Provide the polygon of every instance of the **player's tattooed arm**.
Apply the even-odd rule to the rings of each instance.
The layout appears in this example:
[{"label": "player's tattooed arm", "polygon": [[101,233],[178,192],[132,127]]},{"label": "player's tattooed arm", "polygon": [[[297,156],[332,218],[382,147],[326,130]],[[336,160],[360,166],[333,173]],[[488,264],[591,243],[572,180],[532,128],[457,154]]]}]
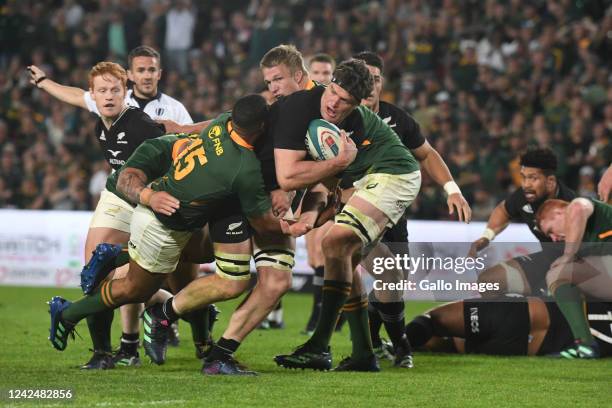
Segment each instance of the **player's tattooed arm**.
[{"label": "player's tattooed arm", "polygon": [[[117,188],[131,203],[136,204],[141,203],[141,195],[146,187],[147,177],[143,171],[139,169],[131,167],[127,167],[121,171],[117,183]],[[148,205],[146,203],[142,202],[142,204]]]},{"label": "player's tattooed arm", "polygon": [[136,168],[127,167],[120,173],[117,183],[117,189],[131,202],[135,204],[141,204],[145,206],[149,206],[153,211],[169,216],[175,213],[180,206],[180,201],[165,191],[155,191],[146,186],[147,181],[147,177],[143,171]]}]

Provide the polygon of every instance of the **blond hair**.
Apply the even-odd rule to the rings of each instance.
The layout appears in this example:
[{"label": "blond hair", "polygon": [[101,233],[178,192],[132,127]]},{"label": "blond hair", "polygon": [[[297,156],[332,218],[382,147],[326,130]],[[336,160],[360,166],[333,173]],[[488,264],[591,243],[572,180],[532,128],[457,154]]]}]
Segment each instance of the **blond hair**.
[{"label": "blond hair", "polygon": [[298,71],[302,71],[306,75],[308,72],[305,66],[304,59],[300,51],[299,52],[294,45],[282,44],[269,50],[263,57],[260,62],[260,68],[271,68],[283,64],[287,66],[292,74]]}]

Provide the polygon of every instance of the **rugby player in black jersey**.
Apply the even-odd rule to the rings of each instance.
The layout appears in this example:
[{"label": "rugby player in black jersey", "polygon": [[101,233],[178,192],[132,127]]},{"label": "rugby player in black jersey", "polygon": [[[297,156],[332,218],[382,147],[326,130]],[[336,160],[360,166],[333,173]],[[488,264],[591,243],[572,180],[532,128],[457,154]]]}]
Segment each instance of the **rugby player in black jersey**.
[{"label": "rugby player in black jersey", "polygon": [[[410,150],[421,166],[437,184],[443,187],[448,196],[447,202],[450,215],[456,212],[460,221],[470,222],[471,216],[471,209],[454,180],[446,164],[439,154],[429,143],[422,134],[418,123],[407,113],[393,104],[380,100],[384,79],[383,73],[384,63],[381,57],[373,52],[363,51],[352,57],[364,61],[373,78],[374,84],[372,93],[360,103],[373,111],[394,130],[404,145]],[[369,297],[369,314],[372,339],[377,357],[390,357],[378,333],[383,322],[393,344],[395,353],[394,362],[397,367],[412,367],[412,359],[409,344],[404,335],[404,303],[400,292],[392,291],[372,291]],[[385,232],[381,241],[383,243],[407,244],[408,240],[406,224],[407,219],[404,215],[399,222]],[[364,262],[368,270],[368,260],[374,257],[394,256],[384,245],[378,245]],[[387,282],[403,279],[401,271],[386,271],[383,279]]]},{"label": "rugby player in black jersey", "polygon": [[499,290],[484,292],[483,296],[494,296],[505,293],[514,293],[538,296],[546,293],[546,287],[545,276],[552,262],[562,254],[562,248],[551,245],[552,240],[536,228],[535,214],[542,203],[546,200],[552,198],[557,198],[570,201],[576,197],[575,193],[558,180],[555,174],[557,167],[557,158],[550,149],[542,148],[529,150],[520,157],[522,186],[497,205],[490,216],[482,236],[472,244],[470,255],[475,256],[477,252],[487,247],[492,240],[506,228],[511,221],[526,224],[537,239],[544,244],[542,251],[524,256],[520,256],[498,264],[482,272],[478,278],[479,282],[499,283]]}]

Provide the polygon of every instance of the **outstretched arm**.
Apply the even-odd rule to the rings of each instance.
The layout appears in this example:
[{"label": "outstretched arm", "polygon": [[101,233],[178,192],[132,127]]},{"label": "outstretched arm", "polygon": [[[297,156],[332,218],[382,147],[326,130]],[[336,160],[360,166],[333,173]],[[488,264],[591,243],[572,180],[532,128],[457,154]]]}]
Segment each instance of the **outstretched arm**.
[{"label": "outstretched arm", "polygon": [[471,209],[454,180],[445,162],[436,150],[426,140],[426,142],[417,148],[411,150],[416,159],[419,160],[422,167],[438,185],[443,186],[448,196],[447,201],[449,212],[452,216],[456,209],[459,220],[469,223],[471,219]]},{"label": "outstretched arm", "polygon": [[45,73],[41,69],[34,65],[32,65],[27,68],[30,74],[30,82],[39,88],[44,90],[54,97],[66,103],[85,109],[88,109],[84,98],[85,90],[78,88],[59,84],[48,78]]},{"label": "outstretched arm", "polygon": [[506,228],[510,221],[510,216],[505,208],[505,200],[497,205],[490,216],[485,230],[480,238],[473,242],[470,251],[469,256],[475,257],[477,252],[487,247],[494,237],[500,233]]},{"label": "outstretched arm", "polygon": [[192,124],[181,125],[171,120],[157,120],[157,122],[163,124],[165,128],[166,133],[187,133],[185,134],[199,133],[209,125],[213,121],[212,120],[208,120]]}]

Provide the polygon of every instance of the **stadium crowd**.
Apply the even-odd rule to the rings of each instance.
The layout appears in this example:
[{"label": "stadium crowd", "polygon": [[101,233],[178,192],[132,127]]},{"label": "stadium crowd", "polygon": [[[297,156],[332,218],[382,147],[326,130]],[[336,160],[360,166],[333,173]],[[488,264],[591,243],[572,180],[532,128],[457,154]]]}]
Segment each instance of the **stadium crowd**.
[{"label": "stadium crowd", "polygon": [[[559,178],[584,197],[596,197],[596,182],[612,160],[612,5],[605,9],[606,1],[535,0],[387,0],[373,1],[325,0],[227,0],[223,1],[155,0],[57,0],[50,2],[8,0],[0,4],[0,208],[92,210],[109,171],[95,139],[92,114],[59,101],[30,85],[25,67],[31,64],[43,68],[49,77],[60,83],[87,88],[87,71],[97,62],[108,59],[125,65],[128,52],[140,44],[150,45],[163,52],[161,91],[183,102],[196,123],[229,109],[242,94],[265,89],[257,63],[267,50],[281,43],[294,43],[306,57],[325,51],[339,62],[364,49],[377,51],[385,60],[386,83],[383,98],[404,108],[417,119],[425,136],[445,159],[474,212],[474,220],[485,220],[498,201],[520,184],[519,155],[528,146],[551,147],[559,158]],[[411,207],[411,218],[447,219],[444,193],[425,178],[418,198]]]}]

